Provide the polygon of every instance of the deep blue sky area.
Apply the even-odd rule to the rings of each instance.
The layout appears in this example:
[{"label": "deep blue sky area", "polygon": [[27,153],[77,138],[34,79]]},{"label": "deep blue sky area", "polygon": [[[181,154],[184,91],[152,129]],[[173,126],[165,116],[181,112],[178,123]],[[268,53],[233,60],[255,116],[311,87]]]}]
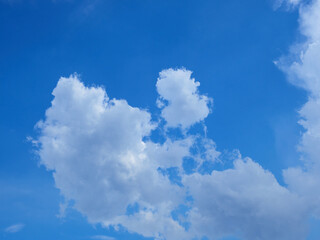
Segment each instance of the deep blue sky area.
[{"label": "deep blue sky area", "polygon": [[[206,120],[209,137],[215,141],[219,151],[239,149],[243,156],[249,156],[274,174],[282,185],[282,169],[299,164],[296,148],[302,130],[297,123],[298,117],[297,111],[306,100],[305,92],[289,84],[285,76],[272,62],[288,52],[289,46],[298,39],[298,10],[286,11],[282,9],[274,10],[272,1],[242,0],[208,0],[194,1],[158,0],[54,1],[45,0],[7,1],[0,1],[0,146],[0,239],[68,240],[89,239],[96,235],[106,235],[122,239],[142,239],[138,235],[90,225],[80,213],[69,209],[64,220],[57,217],[61,198],[51,175],[39,162],[27,137],[36,135],[34,125],[42,118],[52,99],[51,93],[60,77],[78,73],[85,84],[104,86],[110,98],[125,98],[130,105],[156,112],[157,93],[155,86],[159,72],[164,69],[185,67],[193,72],[193,77],[201,83],[199,91],[214,99],[212,114]],[[6,227],[18,223],[26,224],[22,231],[12,234],[3,231]],[[312,229],[318,226],[314,223]]]}]

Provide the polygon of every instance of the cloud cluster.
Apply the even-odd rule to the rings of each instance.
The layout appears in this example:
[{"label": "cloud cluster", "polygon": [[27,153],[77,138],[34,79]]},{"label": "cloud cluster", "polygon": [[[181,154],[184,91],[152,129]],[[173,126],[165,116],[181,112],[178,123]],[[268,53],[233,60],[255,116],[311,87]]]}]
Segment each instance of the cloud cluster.
[{"label": "cloud cluster", "polygon": [[[294,48],[294,52],[289,57],[281,59],[278,64],[288,75],[291,82],[309,91],[309,101],[300,109],[301,119],[300,124],[305,128],[299,148],[303,159],[303,166],[284,170],[284,176],[287,186],[281,186],[271,172],[263,169],[260,165],[249,158],[242,158],[239,153],[235,158],[233,168],[225,170],[204,172],[202,166],[206,163],[213,163],[221,161],[214,141],[199,133],[194,135],[188,130],[194,125],[203,122],[210,112],[211,99],[199,93],[200,83],[191,78],[192,72],[185,69],[168,69],[160,72],[156,85],[159,96],[157,104],[161,111],[160,119],[155,122],[151,120],[151,113],[146,110],[130,106],[125,100],[110,99],[102,87],[85,87],[77,75],[60,79],[53,93],[54,98],[51,107],[46,111],[45,119],[37,124],[40,134],[37,140],[39,144],[38,153],[41,163],[49,170],[53,172],[56,186],[67,201],[74,200],[74,208],[86,215],[90,222],[117,227],[122,226],[131,231],[136,232],[144,236],[170,240],[183,239],[200,239],[205,236],[210,239],[219,239],[226,236],[235,236],[250,240],[304,240],[308,232],[306,224],[311,215],[320,215],[320,178],[319,174],[320,166],[319,151],[320,137],[320,31],[318,25],[320,18],[320,0],[314,0],[308,6],[297,1],[289,2],[300,6],[300,30],[307,40]],[[160,142],[151,141],[154,130],[161,130],[165,140]],[[171,128],[183,133],[175,137],[167,133]]]},{"label": "cloud cluster", "polygon": [[[161,71],[157,84],[157,88],[161,101],[168,101],[161,107],[165,133],[168,127],[183,130],[184,134],[179,138],[171,138],[165,134],[166,140],[162,143],[152,142],[149,137],[154,129],[162,127],[151,121],[151,114],[145,110],[132,107],[124,100],[110,99],[102,87],[85,87],[77,75],[60,79],[53,93],[54,98],[51,106],[46,112],[45,120],[36,124],[40,131],[38,152],[42,164],[52,171],[56,184],[67,201],[74,200],[75,208],[86,216],[90,222],[116,227],[120,225],[132,231],[158,239],[191,239],[206,236],[213,240],[228,235],[238,235],[250,239],[300,239],[306,233],[303,222],[306,211],[299,197],[293,194],[279,184],[271,173],[262,169],[258,164],[249,159],[243,159],[238,155],[233,169],[204,173],[199,170],[204,162],[218,162],[219,154],[213,141],[199,134],[193,135],[187,131],[189,127],[200,122],[208,115],[210,99],[198,93],[198,83],[190,77],[192,72],[183,69]],[[188,172],[185,166],[193,162],[195,166]],[[179,111],[179,105],[184,106]]]}]

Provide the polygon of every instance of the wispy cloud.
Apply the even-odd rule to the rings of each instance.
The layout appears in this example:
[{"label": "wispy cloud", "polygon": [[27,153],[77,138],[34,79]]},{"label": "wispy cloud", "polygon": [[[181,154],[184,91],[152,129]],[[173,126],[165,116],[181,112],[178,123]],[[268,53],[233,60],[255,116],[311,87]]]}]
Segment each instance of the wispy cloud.
[{"label": "wispy cloud", "polygon": [[18,223],[20,224],[15,224],[10,226],[5,229],[5,232],[10,233],[15,233],[21,231],[25,226],[24,224]]},{"label": "wispy cloud", "polygon": [[91,239],[102,240],[115,240],[115,238],[109,236],[101,235],[94,235],[96,236],[92,236]]},{"label": "wispy cloud", "polygon": [[281,6],[285,6],[286,8],[291,9],[298,5],[303,1],[301,0],[275,0],[274,3],[274,9],[277,9],[281,7]]}]

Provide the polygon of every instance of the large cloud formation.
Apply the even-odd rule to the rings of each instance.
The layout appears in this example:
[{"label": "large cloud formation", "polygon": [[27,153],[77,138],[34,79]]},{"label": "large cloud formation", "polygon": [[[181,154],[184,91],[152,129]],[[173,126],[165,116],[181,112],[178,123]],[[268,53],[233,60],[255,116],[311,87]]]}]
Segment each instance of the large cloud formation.
[{"label": "large cloud formation", "polygon": [[[220,161],[214,141],[200,134],[192,134],[189,128],[204,121],[210,112],[211,99],[199,93],[198,87],[200,83],[191,78],[192,72],[185,69],[168,69],[160,72],[156,85],[159,96],[157,103],[162,112],[160,118],[155,123],[151,119],[151,113],[146,110],[130,106],[125,100],[110,99],[102,87],[85,87],[77,75],[60,79],[53,93],[54,98],[51,107],[46,111],[45,119],[37,124],[40,134],[37,140],[39,144],[37,151],[42,164],[53,173],[56,185],[67,202],[72,200],[76,209],[86,216],[90,222],[115,227],[121,226],[144,236],[170,240],[182,239],[200,239],[205,236],[209,239],[219,239],[226,236],[234,236],[251,240],[304,240],[307,234],[306,224],[311,215],[320,215],[320,179],[319,175],[320,163],[319,157],[320,131],[320,44],[320,31],[317,24],[320,18],[320,0],[316,0],[307,5],[294,1],[300,8],[301,33],[307,37],[307,41],[299,46],[299,61],[288,64],[288,59],[278,61],[281,68],[288,73],[289,78],[293,83],[306,89],[309,93],[309,100],[300,111],[302,119],[300,123],[306,130],[301,139],[300,149],[304,162],[303,167],[297,167],[284,170],[284,177],[288,187],[281,186],[271,172],[263,169],[260,165],[249,158],[242,158],[239,152],[235,157],[233,168],[221,171],[202,172],[202,164]],[[166,141],[154,142],[151,137],[155,129],[160,129]],[[178,138],[165,133],[171,128],[181,132]]]}]

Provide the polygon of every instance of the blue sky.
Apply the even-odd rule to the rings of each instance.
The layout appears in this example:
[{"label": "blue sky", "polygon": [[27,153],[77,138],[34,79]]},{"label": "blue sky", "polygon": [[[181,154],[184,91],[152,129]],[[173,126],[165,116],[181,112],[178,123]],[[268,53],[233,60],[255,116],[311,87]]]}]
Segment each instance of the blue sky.
[{"label": "blue sky", "polygon": [[[0,194],[0,239],[145,239],[198,239],[294,239],[319,239],[319,208],[317,204],[319,180],[317,150],[319,123],[318,111],[319,51],[320,30],[317,24],[320,0],[302,1],[286,0],[281,3],[268,0],[183,1],[149,0],[130,1],[0,0],[0,105],[1,109]],[[144,223],[143,214],[151,214],[151,219]],[[173,212],[180,217],[172,220]],[[66,211],[60,216],[65,205]]]}]

